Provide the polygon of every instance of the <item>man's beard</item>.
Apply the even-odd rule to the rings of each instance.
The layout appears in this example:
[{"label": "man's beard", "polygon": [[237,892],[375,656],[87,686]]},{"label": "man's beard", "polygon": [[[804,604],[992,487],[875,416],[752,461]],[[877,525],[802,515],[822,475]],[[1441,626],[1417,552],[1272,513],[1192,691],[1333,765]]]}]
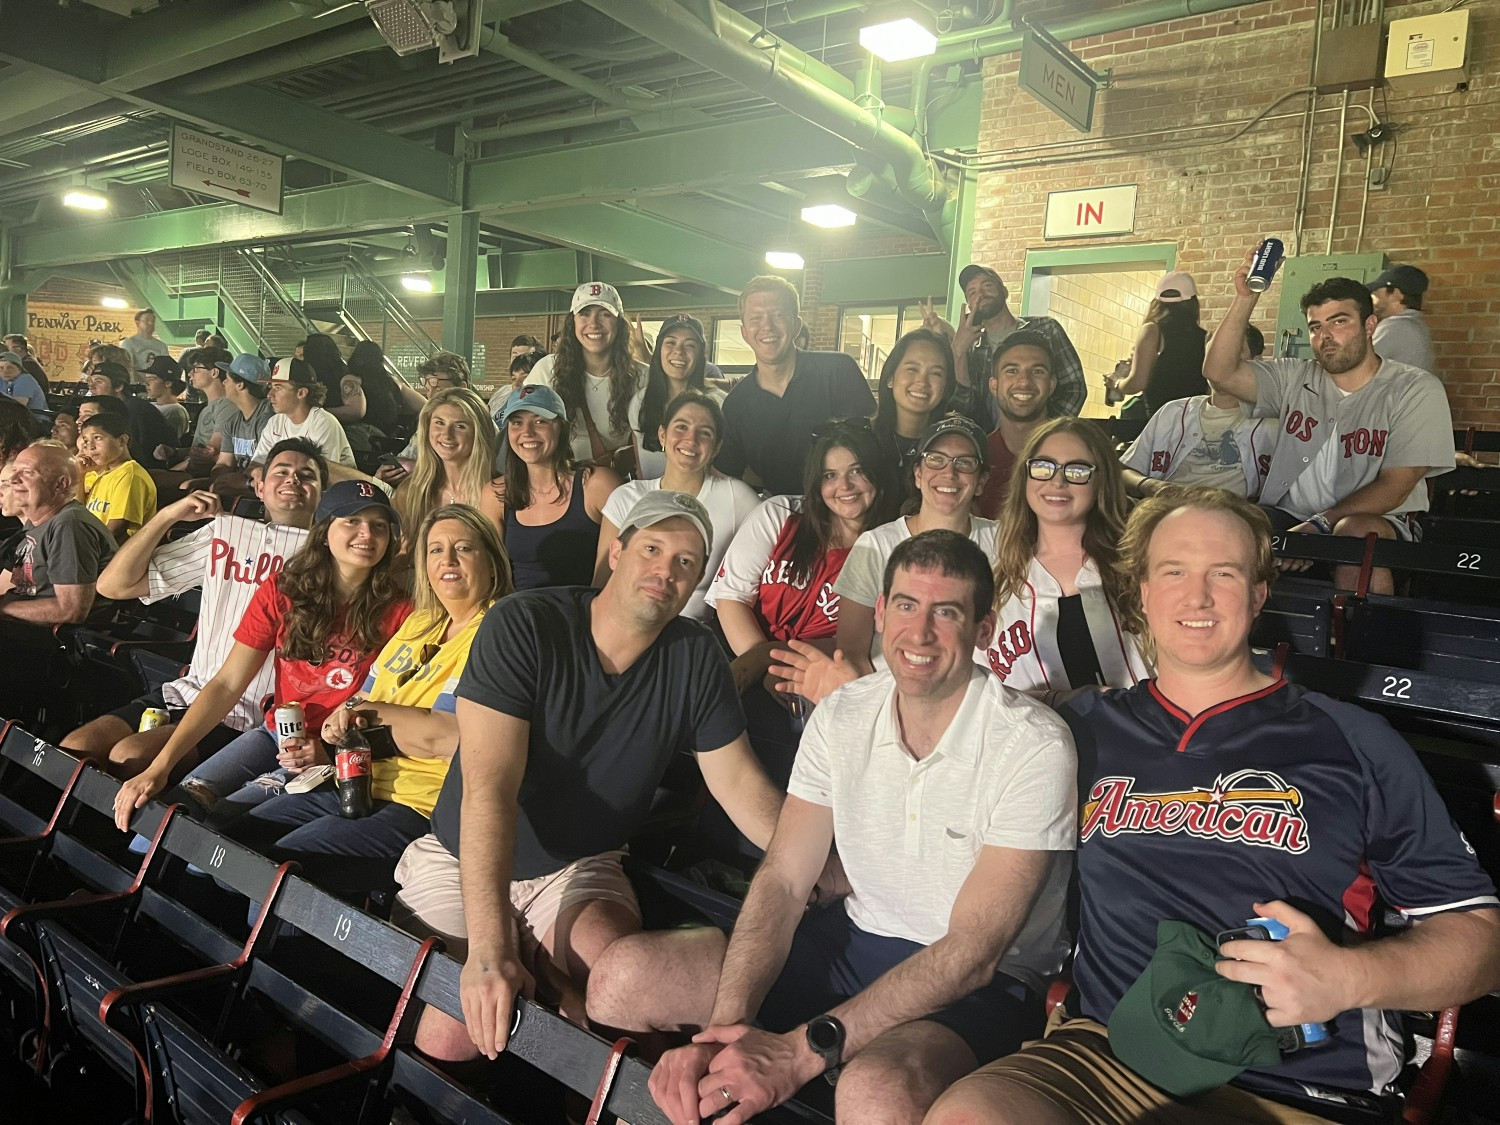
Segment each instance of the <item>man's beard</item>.
[{"label": "man's beard", "polygon": [[1337,348],[1331,353],[1319,353],[1317,359],[1326,372],[1332,375],[1343,374],[1362,364],[1368,358],[1370,347],[1368,338],[1362,336],[1346,345]]}]

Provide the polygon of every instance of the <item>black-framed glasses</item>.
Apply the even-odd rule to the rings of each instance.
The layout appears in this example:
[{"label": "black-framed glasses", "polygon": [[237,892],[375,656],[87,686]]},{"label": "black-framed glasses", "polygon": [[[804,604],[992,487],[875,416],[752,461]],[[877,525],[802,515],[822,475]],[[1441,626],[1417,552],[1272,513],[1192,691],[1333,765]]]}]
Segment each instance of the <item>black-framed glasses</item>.
[{"label": "black-framed glasses", "polygon": [[1080,461],[1074,461],[1061,464],[1053,459],[1037,457],[1027,460],[1027,474],[1032,480],[1045,481],[1052,480],[1061,468],[1064,481],[1070,485],[1083,485],[1090,482],[1096,467],[1091,463]]},{"label": "black-framed glasses", "polygon": [[938,471],[944,470],[951,464],[962,475],[973,475],[979,471],[982,465],[980,458],[974,455],[963,455],[953,456],[937,451],[928,451],[921,455],[922,464],[929,470]]},{"label": "black-framed glasses", "polygon": [[816,439],[835,434],[852,432],[867,433],[873,433],[873,425],[868,417],[858,417],[839,419],[831,419],[820,424],[812,429],[811,436]]}]

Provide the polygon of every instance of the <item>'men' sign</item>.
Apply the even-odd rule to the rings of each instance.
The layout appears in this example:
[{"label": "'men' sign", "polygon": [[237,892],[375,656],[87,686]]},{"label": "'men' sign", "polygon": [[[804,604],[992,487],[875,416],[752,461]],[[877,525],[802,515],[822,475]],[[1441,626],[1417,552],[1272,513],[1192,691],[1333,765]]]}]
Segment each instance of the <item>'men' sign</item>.
[{"label": "'men' sign", "polygon": [[1047,239],[1058,239],[1129,233],[1133,230],[1137,185],[1125,185],[1054,192],[1048,194],[1043,235]]},{"label": "'men' sign", "polygon": [[1049,36],[1044,38],[1031,29],[1024,35],[1017,84],[1079,131],[1090,132],[1099,78],[1084,63]]}]

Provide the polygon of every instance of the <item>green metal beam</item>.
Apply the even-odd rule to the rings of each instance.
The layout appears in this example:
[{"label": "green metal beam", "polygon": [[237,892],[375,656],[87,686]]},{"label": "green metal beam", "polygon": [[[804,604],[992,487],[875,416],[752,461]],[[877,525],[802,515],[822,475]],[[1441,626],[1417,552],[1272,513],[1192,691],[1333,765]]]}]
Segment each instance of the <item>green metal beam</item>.
[{"label": "green metal beam", "polygon": [[666,219],[620,204],[597,204],[591,206],[520,212],[503,217],[504,225],[520,233],[553,241],[673,276],[693,280],[736,295],[750,277],[764,271],[763,253],[691,230]]},{"label": "green metal beam", "polygon": [[822,299],[829,303],[860,304],[916,299],[942,293],[947,280],[948,255],[941,253],[889,257],[830,260],[823,263]]},{"label": "green metal beam", "polygon": [[439,219],[443,212],[438,202],[418,206],[409,195],[376,184],[350,183],[289,195],[280,216],[229,203],[205,205],[122,219],[98,221],[85,217],[66,226],[33,230],[26,226],[13,229],[15,266],[31,268],[151,254],[163,250],[179,250],[290,239],[303,235],[334,231],[351,233],[384,228],[418,219]]},{"label": "green metal beam", "polygon": [[[481,291],[476,298],[476,317],[534,316],[567,313],[571,292],[554,290],[519,291]],[[666,291],[650,287],[622,289],[622,299],[628,314],[698,309],[724,309],[733,307],[733,302],[720,292],[689,287],[680,290]],[[408,311],[417,320],[428,321],[441,319],[441,302],[430,295],[403,299]]]},{"label": "green metal beam", "polygon": [[[298,157],[374,182],[456,205],[459,162],[434,150],[271,90],[244,85],[189,95],[174,92],[169,82],[154,88],[149,83],[181,73],[181,61],[157,42],[123,51],[119,40],[135,44],[139,24],[153,24],[161,34],[171,26],[173,43],[181,33],[180,23],[201,19],[182,17],[169,24],[142,16],[106,38],[93,14],[70,9],[25,7],[23,16],[14,6],[0,10],[0,58],[101,97],[113,97]],[[267,23],[265,6],[240,7],[228,37],[235,42],[259,43],[253,36],[235,38],[233,30],[248,32]],[[219,61],[226,58],[223,39],[216,25],[205,30],[200,51],[211,47]],[[161,74],[141,62],[153,58],[164,70]]]},{"label": "green metal beam", "polygon": [[445,255],[442,338],[447,349],[472,359],[474,340],[475,294],[477,281],[479,217],[475,212],[464,212],[452,216],[448,223]]},{"label": "green metal beam", "polygon": [[[618,200],[637,196],[729,187],[763,179],[811,175],[846,169],[854,160],[853,146],[808,123],[777,116],[528,154],[513,154],[472,162],[467,166],[467,208],[488,211],[503,208],[547,206],[570,201]],[[691,161],[683,161],[683,153],[692,153]]]}]

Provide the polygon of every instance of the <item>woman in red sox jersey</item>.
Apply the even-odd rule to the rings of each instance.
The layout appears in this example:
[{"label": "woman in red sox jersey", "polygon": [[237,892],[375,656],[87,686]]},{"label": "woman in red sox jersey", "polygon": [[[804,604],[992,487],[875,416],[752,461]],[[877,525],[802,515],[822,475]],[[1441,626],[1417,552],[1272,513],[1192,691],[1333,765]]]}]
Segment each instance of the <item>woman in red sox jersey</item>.
[{"label": "woman in red sox jersey", "polygon": [[205,685],[149,768],[124,784],[115,802],[116,823],[124,831],[132,814],[167,786],[177,766],[194,751],[198,742],[229,713],[269,654],[275,659],[274,705],[295,701],[303,705],[307,738],[277,742],[272,717],[223,747],[184,780],[183,790],[225,819],[279,793],[290,776],[330,759],[315,735],[327,717],[361,686],[375,657],[411,612],[411,605],[393,570],[400,519],[386,494],[366,479],[333,484],[323,495],[304,549],[255,592],[235,633],[235,642],[218,673]]},{"label": "woman in red sox jersey", "polygon": [[976,660],[993,670],[1007,685],[1035,694],[1053,706],[1077,692],[1102,687],[1128,687],[1152,674],[1132,634],[1125,631],[1117,607],[1126,587],[1117,548],[1125,523],[1125,491],[1114,454],[1099,427],[1080,419],[1061,418],[1037,428],[1022,451],[1001,511],[996,570],[997,626],[989,648],[976,651]]}]

